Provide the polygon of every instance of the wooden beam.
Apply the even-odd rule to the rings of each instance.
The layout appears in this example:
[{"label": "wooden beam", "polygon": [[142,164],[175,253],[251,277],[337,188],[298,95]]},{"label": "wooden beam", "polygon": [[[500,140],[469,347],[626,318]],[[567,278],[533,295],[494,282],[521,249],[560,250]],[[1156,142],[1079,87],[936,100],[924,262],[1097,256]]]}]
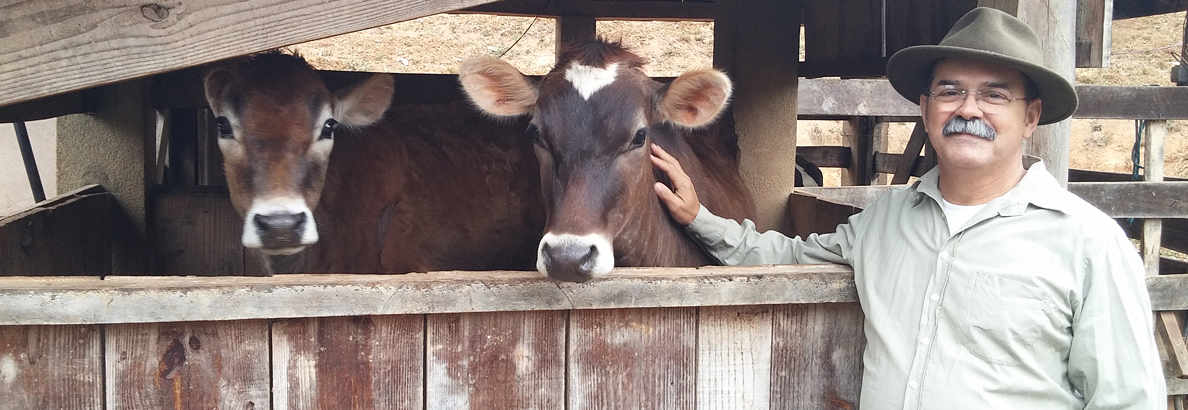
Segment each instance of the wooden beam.
[{"label": "wooden beam", "polygon": [[398,275],[281,275],[270,277],[108,277],[105,281],[94,277],[22,277],[0,278],[0,325],[126,323],[367,315],[656,307],[749,305],[759,304],[856,302],[850,267],[838,265],[787,265],[783,266],[677,268],[619,268],[605,278],[581,284],[554,282],[535,272],[441,272]]},{"label": "wooden beam", "polygon": [[[913,121],[919,117],[919,107],[913,102],[907,100],[894,91],[886,79],[802,79],[798,85],[798,118],[816,120],[843,120],[850,117],[875,116],[894,121]],[[1188,87],[1110,86],[1077,85],[1076,88],[1080,104],[1073,118],[1102,119],[1162,119],[1171,120],[1188,119]]]},{"label": "wooden beam", "polygon": [[[0,276],[43,274],[62,275],[88,274],[94,272],[110,271],[112,215],[115,206],[112,195],[98,185],[89,185],[37,204],[26,210],[0,219],[0,255]],[[70,257],[63,257],[63,250],[69,250]]]},{"label": "wooden beam", "polygon": [[[1188,204],[1182,198],[1188,198],[1188,182],[1083,182],[1070,183],[1068,189],[1113,218],[1188,218]],[[802,187],[795,190],[810,193],[824,199],[865,209],[877,196],[888,190],[900,188],[892,185],[886,186],[852,187]]]},{"label": "wooden beam", "polygon": [[720,15],[720,2],[654,1],[650,0],[638,1],[572,0],[563,1],[549,0],[505,0],[455,11],[457,13],[468,13],[522,16],[540,16],[553,17],[567,15],[584,16],[604,19],[627,20],[692,21],[711,21]]},{"label": "wooden beam", "polygon": [[919,154],[924,146],[928,137],[923,122],[917,121],[914,127],[904,152],[900,158],[912,159],[909,161],[901,161],[896,166],[894,176],[891,183],[897,185],[907,183],[917,162]]},{"label": "wooden beam", "polygon": [[296,1],[270,0],[247,3],[210,0],[194,0],[183,3],[106,3],[83,6],[74,1],[53,0],[17,3],[5,7],[5,13],[0,18],[0,51],[0,106],[197,65],[233,57],[487,3],[483,0],[436,1],[432,0],[342,0],[332,1],[302,0]]},{"label": "wooden beam", "polygon": [[1117,20],[1178,12],[1184,11],[1188,6],[1188,0],[1148,0],[1146,1],[1117,1],[1113,8],[1113,19]]},{"label": "wooden beam", "polygon": [[1078,0],[1076,23],[1076,68],[1099,68],[1108,67],[1110,53],[1113,10],[1113,0]]},{"label": "wooden beam", "polygon": [[555,52],[558,56],[568,45],[579,42],[590,40],[596,38],[596,23],[594,17],[584,16],[561,16],[556,18],[555,45]]},{"label": "wooden beam", "polygon": [[[1167,122],[1162,120],[1155,120],[1145,122],[1144,157],[1144,180],[1150,183],[1157,183],[1162,181],[1164,176],[1164,142],[1167,131]],[[1143,236],[1142,243],[1144,264],[1148,275],[1159,275],[1160,252],[1162,231],[1162,219],[1146,219],[1143,223]],[[1185,359],[1188,359],[1188,355],[1184,355]],[[1180,196],[1179,200],[1186,196]],[[1168,205],[1174,206],[1174,202]],[[1129,198],[1123,196],[1118,198]],[[1146,198],[1136,198],[1141,200]]]},{"label": "wooden beam", "polygon": [[56,117],[70,114],[94,112],[93,97],[88,98],[89,91],[80,91],[71,93],[57,95],[0,107],[0,123],[7,123],[19,121],[31,121]]},{"label": "wooden beam", "polygon": [[1177,311],[1188,310],[1188,274],[1170,275],[1148,276],[1146,279],[1148,290],[1152,305],[1152,309],[1156,311]]},{"label": "wooden beam", "polygon": [[[855,117],[842,124],[842,142],[844,146],[849,148],[850,154],[849,163],[842,171],[842,185],[869,185],[874,178],[874,162],[876,149],[875,144],[877,140],[882,142],[885,151],[886,135],[880,136],[876,135],[877,124],[874,117]],[[888,128],[880,127],[884,132]]]},{"label": "wooden beam", "polygon": [[819,167],[826,168],[847,168],[852,166],[852,149],[848,147],[832,146],[798,146],[796,150],[796,155],[805,159]]}]

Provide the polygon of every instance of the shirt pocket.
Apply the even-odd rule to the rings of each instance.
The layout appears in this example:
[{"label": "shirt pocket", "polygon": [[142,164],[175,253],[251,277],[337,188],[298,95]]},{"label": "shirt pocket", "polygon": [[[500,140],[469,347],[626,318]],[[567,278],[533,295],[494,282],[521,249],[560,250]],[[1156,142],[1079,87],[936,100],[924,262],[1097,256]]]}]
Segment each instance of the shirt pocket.
[{"label": "shirt pocket", "polygon": [[1030,351],[1040,340],[1047,325],[1049,307],[1045,304],[1031,278],[1015,273],[977,271],[952,275],[944,309],[954,326],[960,343],[974,356],[991,363],[1012,366],[1023,366],[1030,361]]}]

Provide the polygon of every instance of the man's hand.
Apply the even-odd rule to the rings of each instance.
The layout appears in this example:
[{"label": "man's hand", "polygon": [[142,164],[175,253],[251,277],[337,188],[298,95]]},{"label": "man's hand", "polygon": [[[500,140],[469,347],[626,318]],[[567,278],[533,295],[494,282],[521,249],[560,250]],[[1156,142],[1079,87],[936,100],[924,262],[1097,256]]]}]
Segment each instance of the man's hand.
[{"label": "man's hand", "polygon": [[654,166],[665,172],[672,183],[675,192],[661,182],[655,182],[654,188],[661,201],[665,204],[674,220],[682,226],[690,224],[696,217],[700,208],[700,204],[692,182],[688,175],[684,172],[677,160],[658,145],[651,144],[652,151],[651,160]]}]

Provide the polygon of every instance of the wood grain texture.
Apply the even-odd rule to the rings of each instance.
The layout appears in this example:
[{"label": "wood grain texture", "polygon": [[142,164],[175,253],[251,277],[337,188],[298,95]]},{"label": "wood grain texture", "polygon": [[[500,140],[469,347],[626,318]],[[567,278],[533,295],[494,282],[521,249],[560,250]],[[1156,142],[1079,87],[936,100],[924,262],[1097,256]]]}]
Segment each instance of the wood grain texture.
[{"label": "wood grain texture", "polygon": [[860,307],[855,303],[840,304],[790,305],[777,306],[773,310],[771,366],[771,401],[773,409],[857,409],[862,381],[862,355],[865,345],[863,330],[863,317]]},{"label": "wood grain texture", "polygon": [[1112,24],[1114,4],[1114,0],[1077,0],[1075,55],[1077,68],[1095,68],[1108,67],[1112,40]]},{"label": "wood grain texture", "polygon": [[155,3],[119,2],[80,3],[65,0],[19,2],[4,6],[0,23],[0,106],[8,104],[187,67],[237,56],[477,5],[489,2],[482,0],[414,0],[392,1],[368,0],[227,2],[216,0],[168,1]]},{"label": "wood grain texture", "polygon": [[[98,185],[89,185],[32,206],[25,211],[0,219],[0,269],[0,276],[25,275],[90,275],[111,270],[111,250],[110,241],[112,216],[115,205],[114,197]],[[62,249],[71,249],[72,257],[62,257]]]},{"label": "wood grain texture", "polygon": [[697,380],[696,385],[697,409],[712,409],[733,410],[770,408],[769,394],[770,390],[772,336],[772,309],[770,305],[737,307],[704,307],[699,309],[697,349]]},{"label": "wood grain texture", "polygon": [[106,329],[106,387],[107,409],[136,409],[159,408],[184,409],[269,409],[269,347],[268,322],[260,320],[226,322],[201,322],[109,325]]},{"label": "wood grain texture", "polygon": [[850,267],[838,265],[781,265],[777,266],[674,268],[619,268],[606,277],[579,284],[553,282],[534,272],[440,272],[397,275],[280,275],[273,277],[109,277],[105,280],[33,277],[0,278],[0,324],[61,324],[124,323],[302,317],[541,310],[835,302],[856,300]]},{"label": "wood grain texture", "polygon": [[565,347],[568,311],[542,311],[538,312],[506,312],[427,315],[426,393],[428,409],[562,409],[565,403]]},{"label": "wood grain texture", "polygon": [[272,381],[274,409],[394,409],[423,408],[423,389],[424,317],[419,315],[398,316],[366,316],[284,320],[274,322],[272,332]]},{"label": "wood grain texture", "polygon": [[165,192],[155,195],[151,201],[155,223],[153,225],[156,242],[155,250],[157,271],[163,274],[208,275],[228,275],[241,274],[245,271],[244,260],[244,249],[241,244],[242,219],[234,209],[225,191],[218,190],[189,192]]},{"label": "wood grain texture", "polygon": [[568,359],[567,408],[574,410],[616,408],[678,409],[693,409],[695,404],[695,393],[697,349],[696,308],[671,308],[667,309],[631,309],[572,311],[570,317]]},{"label": "wood grain texture", "polygon": [[103,407],[103,366],[101,358],[101,328],[97,326],[0,326],[0,405],[0,409],[98,409]]}]

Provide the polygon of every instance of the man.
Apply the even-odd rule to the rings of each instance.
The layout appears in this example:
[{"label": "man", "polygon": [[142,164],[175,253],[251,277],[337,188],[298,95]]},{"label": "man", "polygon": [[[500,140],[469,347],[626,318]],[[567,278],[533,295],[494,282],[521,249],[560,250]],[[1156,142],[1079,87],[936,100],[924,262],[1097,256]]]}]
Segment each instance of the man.
[{"label": "man", "polygon": [[994,9],[976,8],[961,18],[938,46],[915,46],[897,52],[888,62],[888,79],[899,93],[920,105],[922,119],[939,164],[910,187],[887,194],[837,228],[835,233],[788,238],[776,232],[757,233],[749,220],[742,224],[714,216],[698,202],[693,186],[677,162],[659,147],[653,147],[653,163],[669,175],[675,191],[659,183],[655,190],[674,218],[716,258],[726,264],[842,263],[853,266],[860,303],[866,316],[863,388],[860,400],[863,409],[1165,409],[1165,386],[1154,342],[1151,310],[1138,254],[1116,223],[1098,210],[1060,187],[1041,163],[1025,164],[1021,147],[1037,126],[1069,118],[1078,103],[1071,83],[1041,65],[1042,53],[1036,34],[1016,18]]}]

